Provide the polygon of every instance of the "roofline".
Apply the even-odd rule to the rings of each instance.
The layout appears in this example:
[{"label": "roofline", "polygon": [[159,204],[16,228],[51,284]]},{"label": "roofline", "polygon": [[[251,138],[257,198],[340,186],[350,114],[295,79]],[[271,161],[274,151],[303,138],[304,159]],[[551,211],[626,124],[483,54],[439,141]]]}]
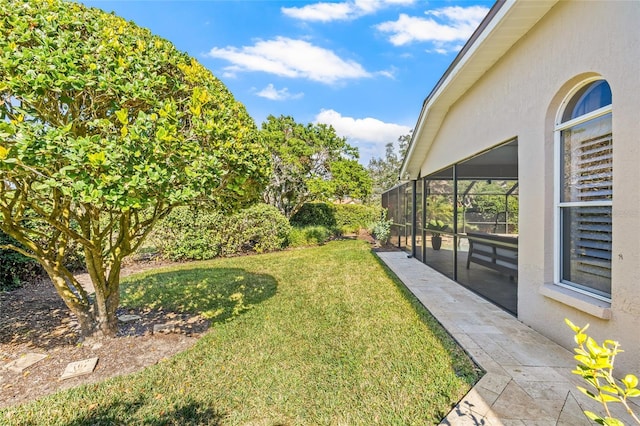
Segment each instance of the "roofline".
[{"label": "roofline", "polygon": [[418,128],[421,122],[428,103],[439,89],[444,85],[444,83],[453,72],[455,68],[470,49],[473,44],[477,41],[481,33],[485,30],[495,17],[500,10],[508,0],[497,0],[483,19],[459,52],[423,102],[416,126],[414,127],[408,149],[400,169],[400,181],[406,173],[405,168],[406,161],[410,157],[413,150],[414,140],[416,136]]},{"label": "roofline", "polygon": [[450,107],[512,48],[514,44],[530,30],[559,0],[540,0],[533,2],[522,0],[497,0],[424,101],[405,156],[400,169],[399,176],[401,180],[416,179],[423,163]]},{"label": "roofline", "polygon": [[456,66],[466,54],[479,37],[482,32],[487,28],[489,24],[495,17],[499,11],[508,0],[497,0],[480,23],[469,39],[464,45],[452,62],[423,102],[423,107],[425,105],[444,83],[447,78],[453,71]]}]

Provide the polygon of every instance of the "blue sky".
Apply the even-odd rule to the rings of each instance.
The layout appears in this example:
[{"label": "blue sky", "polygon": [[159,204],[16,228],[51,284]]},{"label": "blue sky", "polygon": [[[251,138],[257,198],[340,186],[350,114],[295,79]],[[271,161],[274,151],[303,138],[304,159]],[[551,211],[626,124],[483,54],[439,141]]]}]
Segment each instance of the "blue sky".
[{"label": "blue sky", "polygon": [[224,82],[238,100],[244,104],[258,126],[270,115],[290,115],[299,123],[324,123],[332,125],[340,136],[346,137],[350,144],[359,148],[362,163],[366,165],[371,157],[383,157],[385,144],[410,131],[416,123],[423,101],[492,5],[494,1],[468,0],[427,1],[409,0],[354,0],[326,2],[260,0],[190,1],[131,1],[83,0],[84,4],[115,13],[173,42],[177,47],[196,58]]}]

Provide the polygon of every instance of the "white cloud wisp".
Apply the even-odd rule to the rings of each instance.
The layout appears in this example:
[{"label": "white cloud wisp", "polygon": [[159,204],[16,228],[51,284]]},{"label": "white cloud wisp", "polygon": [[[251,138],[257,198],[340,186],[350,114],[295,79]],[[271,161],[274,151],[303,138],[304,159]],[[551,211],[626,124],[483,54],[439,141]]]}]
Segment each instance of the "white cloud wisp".
[{"label": "white cloud wisp", "polygon": [[297,40],[284,37],[278,37],[272,40],[262,40],[257,42],[252,46],[219,48],[214,47],[206,56],[227,60],[233,64],[224,69],[226,75],[234,75],[240,72],[246,72],[259,71],[290,78],[302,78],[327,84],[333,84],[342,80],[372,77],[360,64],[355,61],[341,58],[332,51],[312,44],[303,40]]},{"label": "white cloud wisp", "polygon": [[268,84],[267,87],[256,93],[257,96],[276,101],[282,101],[292,99],[300,99],[305,95],[302,93],[297,93],[293,94],[289,92],[288,88],[276,89],[273,84]]},{"label": "white cloud wisp", "polygon": [[395,5],[407,5],[412,4],[417,0],[351,0],[353,1],[340,2],[336,3],[330,2],[321,2],[310,4],[300,7],[285,7],[281,8],[282,13],[292,18],[304,21],[326,22],[355,19],[362,16],[375,13],[379,10]]},{"label": "white cloud wisp", "polygon": [[385,22],[375,26],[378,31],[389,34],[389,41],[396,46],[400,46],[415,42],[427,42],[432,43],[436,52],[441,53],[447,53],[459,50],[461,46],[471,35],[486,15],[489,9],[482,6],[471,6],[467,7],[453,6],[424,12],[428,17],[417,17],[401,14],[397,20]]}]

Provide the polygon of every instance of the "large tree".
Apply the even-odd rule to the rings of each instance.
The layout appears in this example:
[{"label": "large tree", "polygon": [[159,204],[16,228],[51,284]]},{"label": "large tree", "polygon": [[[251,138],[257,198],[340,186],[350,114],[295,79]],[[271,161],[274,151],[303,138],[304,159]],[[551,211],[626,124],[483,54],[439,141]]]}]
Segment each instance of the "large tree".
[{"label": "large tree", "polygon": [[[208,70],[166,41],[114,15],[62,0],[0,0],[0,225],[0,229],[23,245],[10,247],[40,262],[68,307],[74,312],[85,336],[113,335],[117,327],[116,309],[119,303],[119,274],[123,258],[136,250],[156,222],[177,206],[202,200],[215,208],[235,208],[260,194],[269,173],[268,154],[259,141],[256,127],[244,108]],[[82,246],[95,294],[88,293],[65,266],[64,257],[72,243]]]},{"label": "large tree", "polygon": [[385,157],[373,158],[369,161],[367,168],[373,182],[372,197],[372,202],[379,204],[382,193],[396,185],[400,182],[400,178],[399,173],[411,139],[411,133],[398,137],[398,147],[396,148],[393,142],[386,143]]},{"label": "large tree", "polygon": [[357,162],[358,150],[347,143],[346,139],[338,136],[333,127],[323,124],[298,124],[291,116],[269,117],[262,125],[261,135],[270,152],[273,169],[271,179],[264,193],[265,202],[276,207],[286,216],[290,218],[300,209],[305,202],[349,197],[358,198],[366,198],[370,192],[371,181],[363,176],[364,168]]}]

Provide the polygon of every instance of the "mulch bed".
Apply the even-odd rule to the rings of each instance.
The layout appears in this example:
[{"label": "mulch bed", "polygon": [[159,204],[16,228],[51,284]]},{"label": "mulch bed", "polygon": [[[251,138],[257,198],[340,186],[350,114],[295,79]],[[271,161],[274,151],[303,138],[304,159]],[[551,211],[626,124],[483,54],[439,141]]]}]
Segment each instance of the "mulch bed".
[{"label": "mulch bed", "polygon": [[[120,322],[117,337],[79,344],[80,338],[78,323],[56,292],[50,281],[45,278],[38,278],[18,289],[8,292],[0,292],[0,408],[30,401],[63,389],[87,383],[99,382],[113,376],[131,373],[158,362],[192,346],[209,327],[209,322],[198,315],[169,312],[159,310],[119,309],[118,315],[127,314],[139,315],[141,319],[130,322]],[[100,358],[94,373],[65,380],[59,379],[68,363],[94,357]],[[2,368],[6,364],[30,352],[45,354],[46,358],[19,373]],[[174,324],[172,333],[153,333],[154,324]],[[135,265],[124,274],[160,266],[152,263]]]}]

